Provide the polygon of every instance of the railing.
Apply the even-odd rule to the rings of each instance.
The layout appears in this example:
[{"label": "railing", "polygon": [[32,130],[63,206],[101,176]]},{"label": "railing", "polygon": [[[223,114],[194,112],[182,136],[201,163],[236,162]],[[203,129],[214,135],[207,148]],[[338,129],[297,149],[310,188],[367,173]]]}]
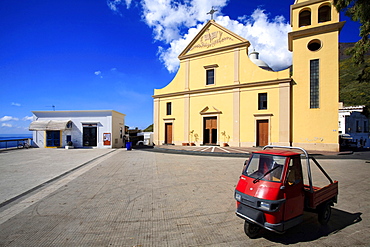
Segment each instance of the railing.
[{"label": "railing", "polygon": [[0,149],[17,148],[27,148],[32,146],[32,142],[33,142],[32,138],[23,138],[21,139],[14,139],[4,140],[0,140]]}]

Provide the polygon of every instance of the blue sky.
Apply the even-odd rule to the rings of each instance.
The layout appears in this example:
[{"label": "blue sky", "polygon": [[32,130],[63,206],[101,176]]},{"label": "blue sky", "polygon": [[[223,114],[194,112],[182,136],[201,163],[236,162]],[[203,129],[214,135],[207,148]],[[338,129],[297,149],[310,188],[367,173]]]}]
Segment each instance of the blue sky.
[{"label": "blue sky", "polygon": [[[277,70],[289,66],[291,55],[287,50],[286,34],[289,30],[289,10],[293,0],[274,1],[270,0],[247,1],[241,0],[190,0],[185,1],[155,0],[58,0],[1,0],[0,7],[0,134],[10,134],[29,133],[28,128],[31,121],[32,111],[39,111],[56,110],[115,110],[126,114],[126,126],[144,128],[153,123],[153,89],[166,86],[176,74],[178,66],[177,56],[210,18],[206,13],[214,6],[218,11],[214,17],[217,22],[251,41],[254,50],[260,51],[260,58]],[[348,21],[340,35],[340,42],[356,42],[358,38],[358,24],[349,22],[342,14],[340,19]]]}]

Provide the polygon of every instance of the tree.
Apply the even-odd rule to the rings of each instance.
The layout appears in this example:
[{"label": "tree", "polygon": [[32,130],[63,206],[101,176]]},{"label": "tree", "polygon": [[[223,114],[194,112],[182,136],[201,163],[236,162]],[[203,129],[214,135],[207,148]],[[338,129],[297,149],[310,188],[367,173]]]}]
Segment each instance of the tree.
[{"label": "tree", "polygon": [[[370,47],[370,42],[369,38],[370,30],[370,7],[369,0],[334,0],[334,5],[338,12],[345,11],[346,16],[350,17],[354,21],[361,23],[359,36],[360,35],[361,39],[355,43],[355,45],[347,50],[348,55],[352,55],[352,61],[357,65],[362,65],[365,61],[365,54],[369,51]],[[364,69],[363,73],[368,74],[368,69]]]}]

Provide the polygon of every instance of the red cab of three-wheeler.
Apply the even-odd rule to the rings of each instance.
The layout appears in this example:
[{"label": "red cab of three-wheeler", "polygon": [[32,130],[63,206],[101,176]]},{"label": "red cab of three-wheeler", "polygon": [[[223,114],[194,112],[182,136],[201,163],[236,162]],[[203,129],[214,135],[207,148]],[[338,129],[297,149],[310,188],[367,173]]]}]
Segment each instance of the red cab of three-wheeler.
[{"label": "red cab of three-wheeler", "polygon": [[[237,206],[236,215],[245,220],[244,229],[246,234],[252,238],[257,237],[261,228],[279,233],[283,233],[288,229],[302,222],[305,205],[305,186],[303,182],[301,159],[301,153],[295,152],[288,150],[272,149],[253,152],[249,160],[245,162],[240,178],[235,190],[235,198],[237,202]],[[324,216],[327,223],[331,211],[326,211]]]}]

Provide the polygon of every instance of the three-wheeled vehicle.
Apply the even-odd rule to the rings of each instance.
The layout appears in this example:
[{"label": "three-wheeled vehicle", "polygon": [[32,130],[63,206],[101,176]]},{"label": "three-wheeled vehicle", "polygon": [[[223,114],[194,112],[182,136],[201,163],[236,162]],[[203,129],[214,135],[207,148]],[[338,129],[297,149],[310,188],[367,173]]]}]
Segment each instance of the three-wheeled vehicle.
[{"label": "three-wheeled vehicle", "polygon": [[[245,233],[251,238],[256,238],[259,234],[261,228],[279,233],[283,233],[288,229],[302,222],[304,210],[317,212],[319,222],[324,225],[329,221],[331,214],[331,206],[337,203],[338,189],[338,181],[333,181],[316,160],[314,157],[309,156],[306,150],[298,147],[272,146],[266,146],[260,151],[253,152],[249,160],[245,162],[243,170],[235,190],[235,197],[237,204],[236,215],[245,220],[244,227]],[[313,186],[311,173],[310,160],[312,160],[325,176],[329,180],[329,184],[321,188]],[[305,162],[307,167],[308,185],[304,184],[302,171],[301,156],[304,156]]]}]

